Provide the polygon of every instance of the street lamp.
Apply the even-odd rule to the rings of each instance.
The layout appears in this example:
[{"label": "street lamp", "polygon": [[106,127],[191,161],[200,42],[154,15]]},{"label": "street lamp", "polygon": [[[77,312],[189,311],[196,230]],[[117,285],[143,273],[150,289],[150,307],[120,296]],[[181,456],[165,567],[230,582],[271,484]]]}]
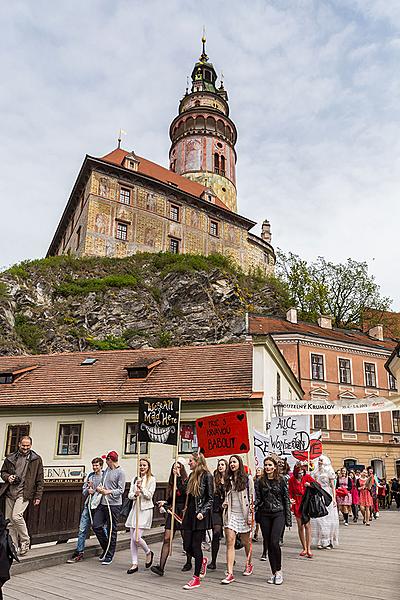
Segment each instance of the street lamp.
[{"label": "street lamp", "polygon": [[279,398],[273,406],[275,413],[276,416],[280,418],[283,417],[284,409],[284,405],[281,401]]}]

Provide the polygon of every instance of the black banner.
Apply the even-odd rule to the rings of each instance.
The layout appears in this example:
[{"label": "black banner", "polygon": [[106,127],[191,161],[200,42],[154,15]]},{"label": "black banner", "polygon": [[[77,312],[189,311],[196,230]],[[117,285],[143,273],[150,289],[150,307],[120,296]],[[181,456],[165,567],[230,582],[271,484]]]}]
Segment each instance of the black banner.
[{"label": "black banner", "polygon": [[180,402],[180,398],[157,398],[139,397],[138,442],[148,442],[165,444],[170,445],[177,445],[179,416]]}]

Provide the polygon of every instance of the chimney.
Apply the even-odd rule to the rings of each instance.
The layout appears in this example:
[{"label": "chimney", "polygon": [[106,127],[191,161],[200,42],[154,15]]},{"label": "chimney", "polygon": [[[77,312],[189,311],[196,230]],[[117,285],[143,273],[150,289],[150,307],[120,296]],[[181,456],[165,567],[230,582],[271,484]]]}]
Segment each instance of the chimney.
[{"label": "chimney", "polygon": [[286,314],[286,320],[289,322],[296,324],[298,323],[297,313],[297,309],[293,307],[289,308]]},{"label": "chimney", "polygon": [[384,337],[383,332],[383,324],[379,324],[374,327],[369,329],[368,331],[368,335],[372,338],[382,341],[383,341]]},{"label": "chimney", "polygon": [[318,324],[321,328],[332,329],[332,316],[328,315],[320,315],[320,316],[318,319]]},{"label": "chimney", "polygon": [[265,242],[270,243],[271,243],[271,239],[272,237],[271,232],[271,228],[270,224],[268,220],[264,220],[262,224],[262,228],[261,237]]}]

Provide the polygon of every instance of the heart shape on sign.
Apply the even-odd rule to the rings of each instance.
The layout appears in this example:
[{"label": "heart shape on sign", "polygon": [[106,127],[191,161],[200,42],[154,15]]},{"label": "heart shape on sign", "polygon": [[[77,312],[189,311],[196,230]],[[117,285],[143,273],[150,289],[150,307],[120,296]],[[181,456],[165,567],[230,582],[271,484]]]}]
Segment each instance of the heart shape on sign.
[{"label": "heart shape on sign", "polygon": [[203,423],[202,421],[198,421],[197,424],[197,425],[200,429],[201,427],[202,429]]},{"label": "heart shape on sign", "polygon": [[322,453],[322,444],[321,440],[312,439],[314,440],[310,440],[310,451],[297,451],[293,451],[292,454],[295,459],[299,461],[307,461],[308,459],[313,460],[319,457]]},{"label": "heart shape on sign", "polygon": [[247,445],[244,443],[242,443],[240,447],[240,451],[246,451],[247,449]]},{"label": "heart shape on sign", "polygon": [[245,415],[244,413],[240,413],[242,414],[238,414],[237,417],[238,420],[241,421],[244,419]]}]

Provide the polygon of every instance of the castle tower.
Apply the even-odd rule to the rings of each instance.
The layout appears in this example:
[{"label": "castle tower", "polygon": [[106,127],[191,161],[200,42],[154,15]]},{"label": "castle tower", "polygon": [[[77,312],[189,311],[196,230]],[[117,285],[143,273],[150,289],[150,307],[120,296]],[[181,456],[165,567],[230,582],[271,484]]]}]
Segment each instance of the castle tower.
[{"label": "castle tower", "polygon": [[186,89],[186,93],[179,105],[179,113],[170,126],[171,149],[169,154],[171,170],[203,185],[211,190],[232,212],[237,212],[237,200],[235,178],[236,153],[234,148],[237,138],[237,130],[229,115],[228,96],[221,81],[218,89],[216,84],[217,76],[213,65],[209,62],[205,47],[206,38],[202,37],[203,50],[199,60],[195,65],[191,77],[192,81],[191,90]]}]

